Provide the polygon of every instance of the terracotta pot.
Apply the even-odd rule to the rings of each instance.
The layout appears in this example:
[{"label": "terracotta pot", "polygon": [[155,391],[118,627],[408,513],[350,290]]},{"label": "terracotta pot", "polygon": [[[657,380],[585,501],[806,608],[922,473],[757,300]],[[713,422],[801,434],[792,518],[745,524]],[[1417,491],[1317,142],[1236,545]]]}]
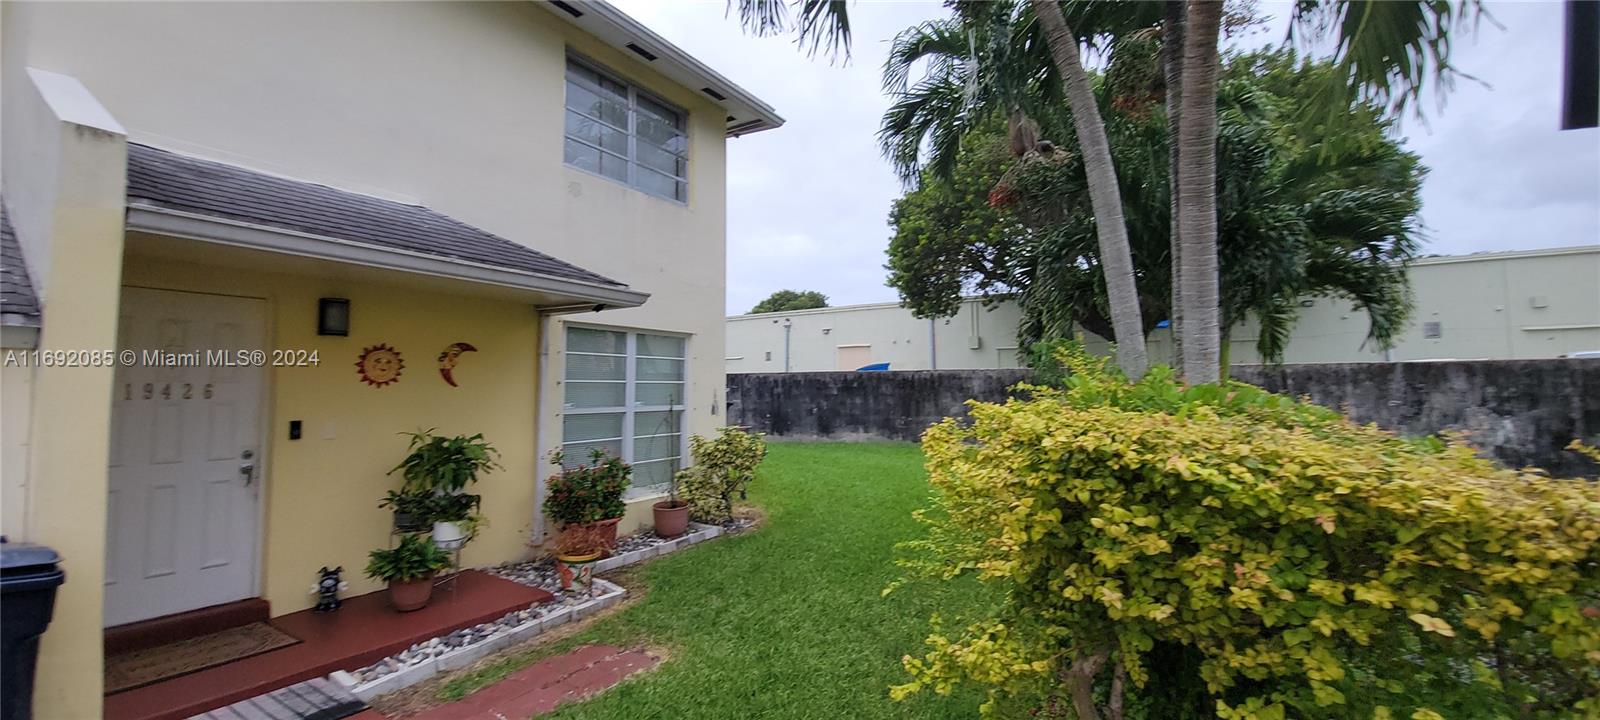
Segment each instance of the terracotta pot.
[{"label": "terracotta pot", "polygon": [[433,574],[426,577],[408,581],[390,581],[388,585],[390,600],[393,606],[400,612],[408,612],[420,609],[427,605],[433,592]]},{"label": "terracotta pot", "polygon": [[689,506],[687,502],[679,500],[665,500],[652,505],[655,527],[655,533],[661,538],[675,538],[685,533],[688,525]]},{"label": "terracotta pot", "polygon": [[589,536],[594,538],[600,542],[603,548],[603,555],[608,556],[615,551],[617,544],[617,526],[621,518],[613,518],[580,525],[584,531],[594,533]]}]

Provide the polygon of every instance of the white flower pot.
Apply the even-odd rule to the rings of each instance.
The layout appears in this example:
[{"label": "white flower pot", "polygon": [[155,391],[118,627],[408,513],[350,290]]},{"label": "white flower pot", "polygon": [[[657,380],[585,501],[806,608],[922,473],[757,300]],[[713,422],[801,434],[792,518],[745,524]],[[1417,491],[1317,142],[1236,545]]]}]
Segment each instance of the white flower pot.
[{"label": "white flower pot", "polygon": [[464,544],[467,538],[467,533],[458,523],[450,522],[437,522],[433,525],[431,534],[435,545],[442,549],[453,550]]}]

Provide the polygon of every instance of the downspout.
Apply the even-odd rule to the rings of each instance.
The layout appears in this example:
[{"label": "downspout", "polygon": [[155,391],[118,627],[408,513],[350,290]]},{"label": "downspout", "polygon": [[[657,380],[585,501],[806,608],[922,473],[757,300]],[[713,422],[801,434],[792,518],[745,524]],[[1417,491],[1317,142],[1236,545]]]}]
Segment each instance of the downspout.
[{"label": "downspout", "polygon": [[785,331],[784,350],[784,372],[789,373],[791,369],[790,361],[791,355],[791,346],[792,320],[785,318],[783,327]]},{"label": "downspout", "polygon": [[938,369],[937,357],[936,334],[935,318],[930,317],[928,320],[929,327],[930,369],[934,370]]},{"label": "downspout", "polygon": [[[551,318],[555,313],[552,309],[536,308],[538,332],[538,362],[536,377],[535,416],[533,446],[536,450],[535,464],[541,471],[536,475],[543,475],[544,458],[548,457],[549,448],[542,446],[542,438],[546,416],[544,406],[550,361],[550,336]],[[543,545],[546,533],[543,505],[545,498],[543,483],[534,482],[535,502],[531,539],[535,545]]]},{"label": "downspout", "polygon": [[[547,383],[550,379],[551,353],[550,345],[552,318],[557,315],[585,312],[598,312],[607,308],[603,305],[587,303],[567,305],[536,307],[538,335],[538,365],[536,371],[535,419],[533,445],[537,449],[536,467],[541,467],[540,475],[545,474],[542,465],[551,448],[544,446],[541,437],[545,429],[545,420],[554,419],[557,413],[551,412],[547,415],[545,406]],[[534,482],[535,503],[531,537],[536,544],[544,542],[546,529],[543,508],[545,490],[543,483]],[[561,395],[552,389],[549,395],[552,399]]]}]

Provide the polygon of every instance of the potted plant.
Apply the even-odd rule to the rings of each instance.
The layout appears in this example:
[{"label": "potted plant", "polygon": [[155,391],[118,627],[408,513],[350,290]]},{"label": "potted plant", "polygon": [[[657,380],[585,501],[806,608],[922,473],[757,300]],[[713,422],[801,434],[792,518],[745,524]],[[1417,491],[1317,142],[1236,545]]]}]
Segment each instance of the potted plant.
[{"label": "potted plant", "polygon": [[679,481],[679,473],[674,473],[669,482],[668,499],[653,503],[652,508],[656,536],[664,538],[675,538],[685,533],[688,528],[690,505],[678,496]]},{"label": "potted plant", "polygon": [[[622,497],[631,482],[631,467],[620,459],[596,449],[591,452],[591,463],[564,470],[548,478],[545,508],[548,515],[566,530],[581,527],[596,534],[605,553],[616,548],[616,526],[626,510]],[[559,466],[563,464],[563,454],[558,450],[551,454],[551,461]]]},{"label": "potted plant", "polygon": [[568,525],[557,540],[556,553],[556,566],[562,589],[572,590],[576,580],[587,588],[592,576],[593,564],[602,558],[606,551],[606,533],[598,524]]},{"label": "potted plant", "polygon": [[390,490],[378,507],[393,509],[394,529],[400,532],[417,532],[429,529],[432,500],[431,494],[402,490]]},{"label": "potted plant", "polygon": [[426,517],[432,524],[432,535],[441,547],[453,549],[469,540],[483,521],[477,513],[481,497],[466,493],[466,489],[477,481],[480,473],[499,468],[497,463],[498,451],[480,435],[445,437],[436,435],[430,430],[409,434],[408,454],[389,474],[401,473],[405,481],[401,494],[412,493],[423,497]]},{"label": "potted plant", "polygon": [[459,547],[476,535],[477,529],[485,523],[478,511],[482,496],[462,493],[437,495],[429,497],[427,516],[432,522],[431,536],[435,544],[441,548],[451,550]]},{"label": "potted plant", "polygon": [[387,583],[391,603],[399,612],[410,612],[426,606],[431,597],[434,577],[438,571],[450,566],[449,554],[436,546],[431,540],[420,535],[402,535],[397,547],[370,552],[366,574],[370,577]]}]

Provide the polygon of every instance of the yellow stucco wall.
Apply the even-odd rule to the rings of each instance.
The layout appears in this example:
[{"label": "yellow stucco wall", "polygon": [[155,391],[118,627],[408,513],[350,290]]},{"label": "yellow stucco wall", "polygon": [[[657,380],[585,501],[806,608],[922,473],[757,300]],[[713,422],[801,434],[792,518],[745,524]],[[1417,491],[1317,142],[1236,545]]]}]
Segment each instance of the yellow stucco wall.
[{"label": "yellow stucco wall", "polygon": [[[536,467],[535,435],[538,317],[533,307],[513,301],[406,287],[409,276],[395,275],[394,284],[206,266],[146,257],[130,257],[125,268],[125,285],[265,298],[269,306],[269,337],[274,348],[317,350],[320,366],[269,369],[262,492],[265,512],[261,595],[270,601],[275,616],[315,604],[309,590],[319,566],[344,565],[351,595],[380,588],[362,574],[368,551],[389,545],[390,514],[376,507],[384,492],[399,486],[399,478],[385,475],[405,454],[407,439],[398,433],[434,427],[442,434],[482,434],[501,450],[503,470],[482,478],[474,491],[482,495],[488,526],[463,552],[463,565],[474,566],[524,558],[535,507]],[[378,389],[360,381],[354,363],[363,347],[385,342],[399,349],[406,364],[400,382]],[[322,337],[315,334],[317,299],[328,295],[352,300],[351,336]],[[436,358],[445,345],[463,340],[479,348],[459,361],[456,388],[445,384],[438,372]],[[288,422],[302,420],[303,439],[288,440]]]}]

